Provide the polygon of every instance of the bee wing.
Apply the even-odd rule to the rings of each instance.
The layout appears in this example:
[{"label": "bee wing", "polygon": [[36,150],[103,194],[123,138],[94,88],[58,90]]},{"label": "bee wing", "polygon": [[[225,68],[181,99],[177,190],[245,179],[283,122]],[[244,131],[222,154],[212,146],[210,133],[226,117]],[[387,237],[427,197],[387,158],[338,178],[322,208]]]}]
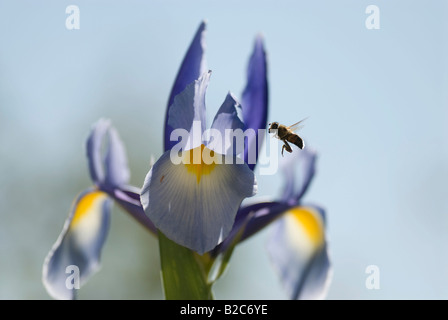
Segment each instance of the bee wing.
[{"label": "bee wing", "polygon": [[296,125],[294,126],[288,127],[288,130],[289,128],[292,132],[296,132],[300,130],[305,126],[303,125]]},{"label": "bee wing", "polygon": [[303,125],[299,125],[303,122],[308,119],[308,118],[309,117],[305,118],[294,124],[288,127],[287,128],[292,131],[294,132],[299,130],[305,126]]},{"label": "bee wing", "polygon": [[302,138],[298,135],[296,134],[289,134],[285,139],[290,142],[294,144],[301,149],[305,148],[304,147],[304,142]]}]

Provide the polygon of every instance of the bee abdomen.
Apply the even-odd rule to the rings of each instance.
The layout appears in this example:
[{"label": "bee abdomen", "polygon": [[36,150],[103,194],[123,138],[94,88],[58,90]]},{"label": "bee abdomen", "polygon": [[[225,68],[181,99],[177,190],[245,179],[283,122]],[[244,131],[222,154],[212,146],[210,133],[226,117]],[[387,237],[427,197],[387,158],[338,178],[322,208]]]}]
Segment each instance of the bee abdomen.
[{"label": "bee abdomen", "polygon": [[286,138],[286,140],[294,144],[301,149],[305,148],[304,147],[304,143],[303,139],[299,136],[295,134],[289,134]]}]

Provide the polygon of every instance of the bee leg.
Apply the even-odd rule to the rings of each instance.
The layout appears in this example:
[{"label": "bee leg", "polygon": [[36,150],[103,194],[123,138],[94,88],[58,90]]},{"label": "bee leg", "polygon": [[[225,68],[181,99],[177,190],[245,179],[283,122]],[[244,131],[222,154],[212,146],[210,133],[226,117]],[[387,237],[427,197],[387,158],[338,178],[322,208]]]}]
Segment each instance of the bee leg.
[{"label": "bee leg", "polygon": [[287,141],[283,141],[284,143],[284,145],[282,147],[282,157],[283,155],[284,150],[285,150],[290,153],[292,152],[292,148],[291,147],[288,143]]}]

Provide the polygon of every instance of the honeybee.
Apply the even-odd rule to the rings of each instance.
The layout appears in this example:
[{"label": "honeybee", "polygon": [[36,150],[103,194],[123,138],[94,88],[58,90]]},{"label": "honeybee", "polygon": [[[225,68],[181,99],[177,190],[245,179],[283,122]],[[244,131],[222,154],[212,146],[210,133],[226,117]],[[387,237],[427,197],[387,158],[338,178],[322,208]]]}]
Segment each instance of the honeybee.
[{"label": "honeybee", "polygon": [[301,149],[305,147],[303,139],[297,134],[294,132],[304,127],[299,125],[299,124],[303,122],[306,118],[290,126],[281,125],[277,122],[269,123],[269,127],[268,132],[271,133],[271,130],[276,130],[274,138],[275,137],[283,141],[284,143],[281,154],[283,155],[284,150],[290,153],[292,152],[292,149],[288,142],[292,143]]}]

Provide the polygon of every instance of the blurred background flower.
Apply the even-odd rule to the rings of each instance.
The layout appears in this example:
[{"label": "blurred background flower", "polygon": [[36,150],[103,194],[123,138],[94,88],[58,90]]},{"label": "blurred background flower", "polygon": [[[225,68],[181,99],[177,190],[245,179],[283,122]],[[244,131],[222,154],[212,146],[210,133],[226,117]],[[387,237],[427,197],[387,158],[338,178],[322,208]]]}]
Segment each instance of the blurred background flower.
[{"label": "blurred background flower", "polygon": [[[80,11],[80,30],[65,29],[65,6],[55,0],[42,3],[24,0],[19,2],[0,2],[0,189],[0,299],[50,298],[41,283],[42,260],[57,237],[66,218],[67,206],[78,192],[91,184],[85,161],[84,142],[88,133],[85,128],[103,116],[112,120],[126,146],[131,173],[130,185],[141,186],[153,153],[157,159],[161,154],[166,100],[184,54],[199,21],[208,19],[207,58],[215,74],[207,93],[208,114],[211,118],[222,101],[222,87],[238,93],[245,84],[244,72],[254,35],[262,31],[269,53],[270,109],[269,120],[289,124],[310,116],[301,135],[308,144],[319,150],[319,175],[306,197],[322,204],[331,212],[328,227],[334,275],[328,298],[448,298],[448,255],[439,254],[446,251],[448,222],[445,183],[448,179],[447,110],[448,66],[445,46],[448,6],[445,2],[399,1],[378,3],[381,13],[381,30],[367,30],[365,24],[367,3],[349,1],[293,2],[227,1],[222,3],[139,1],[77,1]],[[162,298],[159,269],[150,270],[147,265],[159,265],[157,240],[114,205],[109,235],[102,253],[102,270],[79,291],[79,298],[143,299]],[[234,253],[229,270],[214,287],[215,297],[221,299],[288,299],[270,264],[269,256],[262,250],[270,236],[267,229],[242,243]],[[260,197],[275,195],[279,189],[279,176],[257,176]],[[376,264],[381,270],[381,290],[368,290],[365,285],[367,265]]]},{"label": "blurred background flower", "polygon": [[282,284],[291,299],[324,299],[328,292],[332,277],[332,266],[329,258],[326,231],[326,217],[325,210],[320,206],[313,204],[304,204],[302,198],[308,190],[316,171],[316,153],[308,148],[304,150],[298,150],[287,159],[281,162],[284,179],[281,198],[258,202],[254,198],[253,203],[240,208],[236,217],[235,223],[228,237],[209,254],[219,261],[220,257],[225,255],[239,245],[265,228],[269,227],[273,230],[267,246],[273,267],[278,274]]},{"label": "blurred background flower", "polygon": [[[94,186],[89,187],[80,193],[77,197],[64,224],[62,232],[46,257],[43,266],[43,283],[48,293],[55,299],[75,299],[77,290],[100,268],[101,252],[109,231],[111,207],[114,200],[151,233],[156,234],[157,230],[145,214],[140,202],[140,189],[129,185],[130,172],[127,163],[125,148],[117,132],[108,120],[100,119],[93,127],[86,144],[86,152],[91,176]],[[67,285],[68,274],[67,269],[76,268],[71,284]]]}]

